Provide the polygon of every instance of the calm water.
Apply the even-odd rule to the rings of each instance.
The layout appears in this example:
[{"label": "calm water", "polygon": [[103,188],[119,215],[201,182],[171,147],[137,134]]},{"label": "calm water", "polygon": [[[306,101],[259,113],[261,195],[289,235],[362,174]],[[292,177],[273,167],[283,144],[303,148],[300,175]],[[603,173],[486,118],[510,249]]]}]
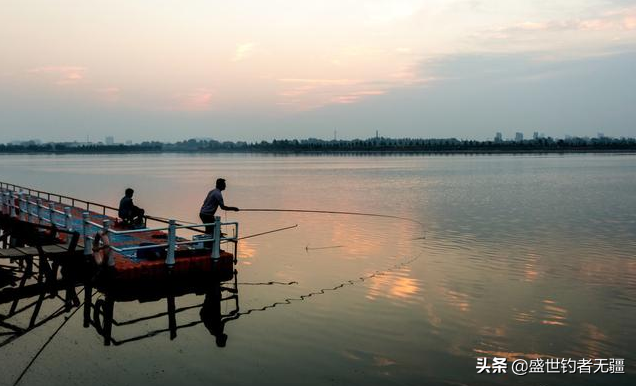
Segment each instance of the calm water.
[{"label": "calm water", "polygon": [[[413,218],[423,223],[359,216],[247,212],[229,213],[223,218],[241,222],[241,236],[298,224],[294,229],[241,241],[239,248],[239,302],[241,311],[254,310],[226,323],[227,345],[221,349],[202,323],[179,329],[176,340],[164,333],[118,346],[104,347],[95,330],[82,328],[81,312],[69,320],[24,375],[20,384],[43,385],[237,384],[316,385],[513,385],[635,385],[635,155],[459,156],[346,156],[154,155],[106,156],[0,156],[0,180],[115,205],[128,185],[135,189],[135,202],[152,214],[195,222],[203,198],[219,175],[227,178],[226,204],[247,208],[291,208],[382,213]],[[625,358],[625,375],[476,374],[476,357],[519,358]],[[11,384],[64,319],[63,315],[0,348],[3,369],[0,384]],[[144,303],[116,303],[115,319],[125,320],[164,311],[166,302]],[[166,327],[165,317],[113,328],[114,339],[125,339]],[[180,326],[200,320],[198,308],[178,313]],[[189,295],[176,299],[178,308],[202,303],[203,296]],[[269,281],[296,282],[289,285],[255,285]]]}]

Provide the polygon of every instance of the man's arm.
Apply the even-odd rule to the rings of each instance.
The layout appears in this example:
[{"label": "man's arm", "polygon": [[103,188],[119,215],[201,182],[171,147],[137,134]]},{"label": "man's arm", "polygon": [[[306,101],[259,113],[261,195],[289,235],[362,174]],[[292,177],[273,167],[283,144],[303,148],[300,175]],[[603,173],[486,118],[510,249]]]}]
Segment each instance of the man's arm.
[{"label": "man's arm", "polygon": [[229,211],[233,211],[237,212],[241,210],[238,207],[226,206],[224,204],[220,204],[221,209],[224,210]]}]

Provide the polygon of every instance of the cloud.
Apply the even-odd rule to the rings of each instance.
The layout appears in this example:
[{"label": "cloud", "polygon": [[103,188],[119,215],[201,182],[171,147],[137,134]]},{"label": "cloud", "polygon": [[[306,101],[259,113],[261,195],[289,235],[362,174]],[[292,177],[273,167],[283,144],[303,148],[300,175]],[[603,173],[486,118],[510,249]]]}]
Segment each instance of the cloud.
[{"label": "cloud", "polygon": [[103,87],[105,88],[100,88],[95,90],[99,97],[104,100],[110,102],[114,102],[118,100],[119,100],[121,90],[117,87]]},{"label": "cloud", "polygon": [[335,97],[331,100],[333,103],[342,104],[347,104],[354,103],[358,101],[363,97],[368,96],[373,96],[385,94],[385,91],[379,90],[367,90],[363,91],[353,92],[348,94]]},{"label": "cloud", "polygon": [[395,72],[374,77],[360,78],[281,78],[277,80],[285,87],[277,94],[284,100],[277,103],[278,105],[295,107],[301,110],[309,110],[332,104],[350,104],[358,102],[364,98],[382,95],[392,89],[419,85],[435,79],[431,77],[422,77],[418,71],[410,66],[404,66]]},{"label": "cloud", "polygon": [[180,111],[208,111],[212,110],[213,94],[212,90],[201,88],[199,89],[185,93],[181,93],[174,96],[174,105],[169,109]]},{"label": "cloud", "polygon": [[588,31],[630,31],[635,29],[635,7],[612,10],[602,13],[599,17],[582,19],[578,18],[565,19],[561,20],[535,21],[527,21],[508,24],[481,30],[476,32],[473,36],[485,39],[512,39],[524,37],[530,38],[537,37],[536,33],[549,32]]},{"label": "cloud", "polygon": [[42,67],[33,68],[26,71],[30,74],[43,75],[53,80],[53,83],[59,85],[67,85],[81,83],[85,78],[86,67],[77,66],[44,66]]},{"label": "cloud", "polygon": [[278,80],[281,82],[290,83],[297,83],[313,85],[321,86],[326,85],[350,85],[354,84],[361,83],[361,80],[357,79],[324,79],[316,78],[318,79],[306,78],[283,78]]},{"label": "cloud", "polygon": [[250,43],[246,43],[240,44],[236,47],[234,56],[233,57],[232,61],[236,62],[245,60],[246,59],[250,57],[254,52],[254,50],[256,46],[254,43],[248,42]]}]

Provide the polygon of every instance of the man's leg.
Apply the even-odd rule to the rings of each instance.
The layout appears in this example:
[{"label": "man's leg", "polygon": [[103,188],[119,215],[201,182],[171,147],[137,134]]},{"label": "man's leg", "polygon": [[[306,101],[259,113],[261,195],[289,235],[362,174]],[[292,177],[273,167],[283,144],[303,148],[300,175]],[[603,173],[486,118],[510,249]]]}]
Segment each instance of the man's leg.
[{"label": "man's leg", "polygon": [[[214,216],[212,215],[200,214],[200,218],[202,222],[203,223],[207,224],[212,223],[214,223]],[[208,238],[212,238],[214,234],[214,225],[210,224],[212,225],[206,225],[205,228],[205,233],[210,237]],[[205,248],[212,248],[213,244],[211,241],[209,242],[205,242],[204,245]]]},{"label": "man's leg", "polygon": [[140,225],[144,224],[144,216],[145,212],[144,209],[138,208],[139,207],[134,207],[133,212],[133,216],[132,223],[136,225]]}]

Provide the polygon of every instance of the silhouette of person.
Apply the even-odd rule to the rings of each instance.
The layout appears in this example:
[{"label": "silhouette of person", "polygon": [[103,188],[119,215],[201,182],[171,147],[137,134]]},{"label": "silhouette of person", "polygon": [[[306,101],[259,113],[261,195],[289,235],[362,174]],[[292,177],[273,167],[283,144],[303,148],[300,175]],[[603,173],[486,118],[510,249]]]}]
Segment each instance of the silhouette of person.
[{"label": "silhouette of person", "polygon": [[125,195],[120,201],[118,213],[119,218],[123,220],[124,224],[131,226],[140,225],[144,223],[144,216],[145,210],[134,205],[132,198],[134,193],[134,190],[128,187],[125,191]]},{"label": "silhouette of person", "polygon": [[[210,191],[207,195],[200,210],[199,217],[203,223],[214,223],[214,216],[219,206],[222,210],[235,211],[239,211],[239,208],[225,205],[223,197],[221,192],[226,189],[226,184],[225,179],[219,177],[216,181],[216,188]],[[212,235],[214,230],[214,225],[209,225],[205,227],[205,233]],[[211,242],[206,242],[206,247],[210,248],[212,244]]]},{"label": "silhouette of person", "polygon": [[225,347],[228,336],[224,333],[225,321],[221,312],[221,296],[220,283],[218,282],[213,284],[213,288],[206,292],[203,305],[200,311],[200,317],[204,325],[215,338],[216,344],[219,347]]}]

